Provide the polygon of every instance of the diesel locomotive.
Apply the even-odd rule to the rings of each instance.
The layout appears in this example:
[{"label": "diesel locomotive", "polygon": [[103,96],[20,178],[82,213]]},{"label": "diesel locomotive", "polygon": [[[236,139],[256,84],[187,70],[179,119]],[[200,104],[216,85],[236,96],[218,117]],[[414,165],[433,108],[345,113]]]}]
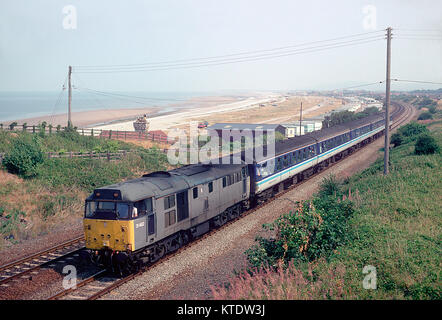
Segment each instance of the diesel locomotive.
[{"label": "diesel locomotive", "polygon": [[176,250],[193,239],[239,216],[246,210],[259,203],[265,202],[283,189],[299,182],[361,146],[383,135],[385,121],[382,115],[378,114],[340,125],[277,142],[275,146],[275,154],[239,164],[196,164],[184,166],[170,171],[161,171],[147,174],[139,178],[96,189],[85,201],[84,228],[86,247],[89,253],[88,257],[96,263],[112,268],[121,272],[135,270],[147,263],[155,262],[168,253]]}]

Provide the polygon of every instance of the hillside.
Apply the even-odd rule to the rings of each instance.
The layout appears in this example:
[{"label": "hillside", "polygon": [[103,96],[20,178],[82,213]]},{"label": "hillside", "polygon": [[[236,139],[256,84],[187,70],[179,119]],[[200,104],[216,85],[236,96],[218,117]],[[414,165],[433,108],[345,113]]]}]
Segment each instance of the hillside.
[{"label": "hillside", "polygon": [[[63,131],[57,134],[30,133],[18,131],[12,132],[0,131],[0,153],[6,153],[0,168],[0,248],[28,239],[32,239],[47,233],[60,225],[80,225],[83,213],[84,200],[94,188],[132,178],[137,177],[147,172],[166,169],[168,165],[166,155],[154,147],[148,149],[129,143],[113,140],[105,140],[92,137],[81,136],[75,132]],[[80,158],[49,158],[47,152],[53,152],[62,155],[72,151],[87,154],[91,152],[115,152],[119,150],[125,150],[127,154],[115,160]]]},{"label": "hillside", "polygon": [[[214,299],[441,299],[442,286],[439,280],[442,226],[441,212],[442,164],[440,151],[433,154],[415,154],[415,143],[426,128],[421,125],[412,124],[402,128],[402,143],[391,151],[391,172],[387,177],[383,176],[383,162],[381,158],[369,168],[345,181],[332,177],[325,179],[318,194],[312,199],[299,204],[298,209],[279,218],[272,224],[263,226],[271,236],[257,239],[257,244],[246,252],[250,268],[239,275],[232,277],[229,284],[212,288]],[[438,120],[426,126],[441,147],[442,145],[442,121]],[[366,284],[377,289],[363,289],[364,279]]]}]

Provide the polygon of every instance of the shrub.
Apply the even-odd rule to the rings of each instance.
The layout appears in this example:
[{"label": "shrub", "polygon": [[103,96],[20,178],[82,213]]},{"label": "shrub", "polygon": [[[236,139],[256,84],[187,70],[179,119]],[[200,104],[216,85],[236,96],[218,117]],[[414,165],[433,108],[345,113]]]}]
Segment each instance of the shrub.
[{"label": "shrub", "polygon": [[8,153],[6,153],[3,163],[7,169],[10,173],[17,174],[23,177],[31,177],[36,175],[36,170],[39,164],[43,163],[44,160],[43,153],[39,144],[37,137],[32,137],[32,139],[27,135],[20,136],[12,142],[12,146]]},{"label": "shrub", "polygon": [[425,125],[420,124],[416,122],[411,122],[403,126],[398,129],[398,133],[404,136],[405,137],[411,137],[424,133],[428,133],[429,131]]},{"label": "shrub", "polygon": [[26,213],[22,211],[17,209],[13,209],[11,213],[7,214],[0,225],[0,234],[6,238],[14,238],[13,235],[17,230],[18,228],[20,223],[25,216],[26,218]]},{"label": "shrub", "polygon": [[396,147],[401,145],[403,141],[403,136],[399,133],[395,132],[397,133],[392,134],[390,139],[390,143],[391,143]]},{"label": "shrub", "polygon": [[429,113],[434,114],[435,114],[437,110],[437,106],[435,105],[430,105],[432,106],[428,106]]},{"label": "shrub", "polygon": [[418,120],[425,120],[432,119],[433,117],[431,113],[429,112],[423,112],[423,113],[419,115]]},{"label": "shrub", "polygon": [[246,272],[230,279],[226,285],[211,286],[212,295],[213,299],[220,300],[238,300],[242,299],[265,300],[309,300],[353,298],[347,284],[348,280],[345,279],[346,270],[343,265],[331,266],[324,271],[320,270],[317,265],[309,264],[305,271],[291,263],[284,269],[279,269],[275,272],[268,268],[254,270],[250,273]]},{"label": "shrub", "polygon": [[319,196],[321,197],[334,196],[340,196],[340,185],[337,179],[336,180],[336,176],[331,174],[327,177],[324,178],[321,183],[319,191]]},{"label": "shrub", "polygon": [[348,225],[347,220],[352,214],[354,210],[351,202],[347,200],[338,201],[339,198],[334,196],[316,197],[313,201],[306,201],[300,204],[296,211],[283,215],[270,224],[264,225],[264,228],[275,232],[276,237],[268,239],[261,237],[256,238],[259,244],[246,251],[247,257],[249,262],[252,267],[266,267],[264,266],[276,267],[280,265],[286,265],[293,260],[297,262],[313,261],[322,256],[326,258],[337,246],[346,242],[348,235]]},{"label": "shrub", "polygon": [[433,154],[437,152],[439,152],[439,147],[436,141],[431,135],[427,134],[422,134],[418,139],[415,146],[415,154],[419,155],[424,154]]}]

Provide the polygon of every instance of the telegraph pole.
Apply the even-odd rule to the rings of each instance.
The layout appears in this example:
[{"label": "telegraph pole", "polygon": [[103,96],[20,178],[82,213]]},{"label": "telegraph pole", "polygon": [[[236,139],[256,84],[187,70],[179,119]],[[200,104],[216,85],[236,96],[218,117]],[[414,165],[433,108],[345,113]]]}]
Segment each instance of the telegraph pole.
[{"label": "telegraph pole", "polygon": [[384,175],[387,175],[389,172],[389,157],[390,135],[390,127],[389,129],[390,121],[390,77],[391,55],[391,26],[387,30],[387,53],[386,76],[386,84],[385,115],[385,134],[384,157]]},{"label": "telegraph pole", "polygon": [[72,66],[69,66],[68,73],[68,86],[69,90],[68,93],[68,128],[70,128],[72,127],[71,114],[71,107],[72,93],[71,78],[72,70]]},{"label": "telegraph pole", "polygon": [[302,117],[302,103],[301,101],[300,116],[300,121],[299,130],[300,128],[299,136],[303,135],[302,134],[301,131]]}]

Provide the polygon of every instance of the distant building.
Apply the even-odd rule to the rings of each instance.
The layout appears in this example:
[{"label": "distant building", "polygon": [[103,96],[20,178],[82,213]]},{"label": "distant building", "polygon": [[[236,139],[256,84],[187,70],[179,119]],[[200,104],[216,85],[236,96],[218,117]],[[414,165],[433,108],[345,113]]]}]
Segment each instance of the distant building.
[{"label": "distant building", "polygon": [[313,119],[306,119],[301,121],[301,126],[299,122],[300,121],[287,124],[283,124],[281,125],[285,128],[285,132],[284,134],[286,138],[290,138],[296,136],[303,135],[310,132],[320,130],[322,129],[322,123],[323,119],[321,118],[317,118]]},{"label": "distant building", "polygon": [[364,107],[364,109],[372,107],[376,107],[378,110],[382,110],[383,106],[383,104],[381,103],[369,103],[371,104],[366,104]]},{"label": "distant building", "polygon": [[209,136],[219,135],[217,136],[222,139],[223,133],[226,135],[231,135],[233,131],[237,131],[250,130],[253,137],[264,134],[264,135],[271,131],[278,132],[285,136],[285,129],[282,125],[278,124],[262,124],[240,123],[217,123],[206,128]]}]

